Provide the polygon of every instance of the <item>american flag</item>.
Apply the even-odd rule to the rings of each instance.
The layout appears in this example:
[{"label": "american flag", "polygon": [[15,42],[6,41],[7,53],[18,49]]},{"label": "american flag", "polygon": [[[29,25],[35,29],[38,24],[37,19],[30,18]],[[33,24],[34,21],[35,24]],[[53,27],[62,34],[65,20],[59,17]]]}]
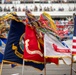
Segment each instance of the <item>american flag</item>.
[{"label": "american flag", "polygon": [[76,14],[74,17],[74,28],[73,39],[72,50],[72,54],[75,55],[76,55]]}]

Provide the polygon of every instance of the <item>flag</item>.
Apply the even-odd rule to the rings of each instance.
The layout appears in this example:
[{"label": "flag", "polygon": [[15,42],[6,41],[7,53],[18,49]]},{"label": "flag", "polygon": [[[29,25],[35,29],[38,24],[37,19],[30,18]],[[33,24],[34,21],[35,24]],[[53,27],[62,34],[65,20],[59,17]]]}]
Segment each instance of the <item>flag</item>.
[{"label": "flag", "polygon": [[74,28],[73,39],[72,50],[72,54],[75,55],[76,55],[76,15],[74,18]]},{"label": "flag", "polygon": [[[3,43],[1,44],[5,43],[6,46],[7,40],[7,38],[1,38],[1,39]],[[1,53],[0,56],[1,59],[2,60],[3,60],[4,50],[2,55]],[[17,65],[12,64],[11,63],[11,67],[13,68]],[[5,48],[5,46],[3,47]],[[3,62],[1,61],[0,62]]]},{"label": "flag", "polygon": [[22,64],[23,62],[23,50],[21,44],[23,45],[21,42],[23,41],[23,37],[25,29],[25,25],[21,22],[18,22],[14,20],[12,20],[11,23],[9,32],[6,45],[4,55],[3,61],[5,62],[5,61],[10,63],[11,62],[16,64],[19,63],[17,64]]},{"label": "flag", "polygon": [[26,32],[24,44],[24,56],[23,57],[25,61],[31,62],[38,65],[38,68],[39,66],[41,70],[42,69],[44,68],[44,61],[43,50],[41,50],[40,45],[37,39],[36,33],[34,28],[28,24],[26,24]]},{"label": "flag", "polygon": [[48,13],[44,12],[40,15],[39,21],[43,24],[41,25],[51,30],[56,33],[57,27],[56,29],[56,24],[54,22],[52,18]]},{"label": "flag", "polygon": [[[71,63],[71,58],[70,60],[71,56],[71,53],[70,48],[68,48],[62,44],[60,40],[59,40],[54,36],[50,34],[45,34],[44,37],[44,57],[51,58],[51,57],[55,58],[54,57],[61,58],[66,62],[64,63],[69,64],[68,61],[69,59],[70,61],[70,65]],[[68,60],[66,60],[67,57]]]}]

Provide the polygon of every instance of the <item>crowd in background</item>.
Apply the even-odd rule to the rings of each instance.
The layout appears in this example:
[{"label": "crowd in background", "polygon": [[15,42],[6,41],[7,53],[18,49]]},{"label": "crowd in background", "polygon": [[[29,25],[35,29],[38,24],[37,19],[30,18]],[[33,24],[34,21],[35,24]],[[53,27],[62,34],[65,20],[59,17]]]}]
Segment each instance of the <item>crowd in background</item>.
[{"label": "crowd in background", "polygon": [[54,20],[55,24],[58,25],[64,25],[62,26],[67,25],[73,25],[74,24],[73,19],[67,19],[69,20],[65,19],[61,18],[63,19],[58,20]]},{"label": "crowd in background", "polygon": [[[17,1],[19,2],[17,3],[25,3],[26,1],[26,3],[30,2],[31,3],[35,2],[40,3],[40,2],[43,3],[49,3],[47,2],[54,3],[76,3],[76,0],[16,0]],[[12,1],[16,1],[14,0],[5,0],[4,3],[12,3]]]},{"label": "crowd in background", "polygon": [[[67,10],[63,8],[65,7],[60,7],[57,9],[51,6],[47,6],[43,7],[42,6],[36,7],[38,6],[34,5],[34,8],[29,8],[29,6],[25,6],[25,8],[17,7],[16,6],[8,7],[10,6],[6,7],[6,5],[3,9],[0,5],[0,12],[3,12],[1,11],[6,12],[17,11],[15,12],[19,11],[17,12],[22,12],[26,10],[24,9],[27,9],[31,11],[44,11],[42,10],[47,11],[65,11]],[[76,7],[71,8],[70,6],[69,9],[66,11],[76,11]],[[31,5],[31,7],[32,7],[32,6]]]}]

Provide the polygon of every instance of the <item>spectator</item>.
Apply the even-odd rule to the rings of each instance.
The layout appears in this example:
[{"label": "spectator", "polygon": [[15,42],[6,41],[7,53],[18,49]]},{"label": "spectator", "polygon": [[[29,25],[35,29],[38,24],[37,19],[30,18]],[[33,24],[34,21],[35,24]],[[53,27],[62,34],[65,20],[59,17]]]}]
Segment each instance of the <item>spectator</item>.
[{"label": "spectator", "polygon": [[13,12],[15,9],[15,7],[13,5],[11,9],[12,9]]},{"label": "spectator", "polygon": [[0,12],[2,12],[2,7],[0,5]]},{"label": "spectator", "polygon": [[7,11],[11,12],[10,11],[10,7],[8,7]]},{"label": "spectator", "polygon": [[68,25],[72,25],[73,23],[72,19],[68,21]]},{"label": "spectator", "polygon": [[40,4],[40,11],[42,11],[42,6]]},{"label": "spectator", "polygon": [[17,8],[15,7],[14,6],[14,11],[18,12],[17,11]]},{"label": "spectator", "polygon": [[60,23],[57,19],[55,22],[56,25],[60,25]]},{"label": "spectator", "polygon": [[25,11],[25,8],[23,8],[22,11]]},{"label": "spectator", "polygon": [[61,19],[60,24],[61,25],[65,25],[65,23],[64,19]]},{"label": "spectator", "polygon": [[63,7],[59,7],[58,11],[64,11],[64,8]]},{"label": "spectator", "polygon": [[63,0],[64,3],[67,3],[67,0]]},{"label": "spectator", "polygon": [[34,11],[38,11],[38,9],[36,5],[35,4]]},{"label": "spectator", "polygon": [[18,11],[21,11],[21,8],[19,6]]},{"label": "spectator", "polygon": [[28,10],[28,6],[27,7],[26,5],[25,10]]},{"label": "spectator", "polygon": [[65,25],[68,25],[68,20],[66,18],[65,22]]},{"label": "spectator", "polygon": [[4,11],[7,11],[7,9],[8,8],[4,7]]},{"label": "spectator", "polygon": [[69,11],[72,11],[72,9],[73,8],[69,7]]},{"label": "spectator", "polygon": [[76,7],[74,7],[73,11],[76,11]]}]

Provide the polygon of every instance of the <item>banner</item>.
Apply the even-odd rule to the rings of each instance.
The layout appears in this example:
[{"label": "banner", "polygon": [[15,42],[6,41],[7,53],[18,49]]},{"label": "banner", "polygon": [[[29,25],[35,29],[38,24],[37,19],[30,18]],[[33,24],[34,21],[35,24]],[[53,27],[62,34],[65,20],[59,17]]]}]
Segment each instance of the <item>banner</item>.
[{"label": "banner", "polygon": [[[62,44],[60,40],[59,40],[54,36],[50,34],[45,34],[44,39],[44,56],[48,58],[54,57],[53,58],[55,57],[64,59],[62,58],[65,58],[65,60],[63,61],[68,62],[68,60],[66,60],[66,58],[70,59],[70,60],[70,64],[71,64],[71,60],[70,57],[71,59],[71,53],[70,48],[68,48]],[[65,63],[67,64],[69,63]]]},{"label": "banner", "polygon": [[38,42],[35,30],[32,26],[28,25],[26,25],[26,32],[25,39],[24,44],[25,42],[24,47],[24,60],[26,61],[33,62],[33,63],[41,65],[42,68],[44,65],[44,61],[43,50],[41,50],[39,42]]},{"label": "banner", "polygon": [[[21,22],[18,22],[14,20],[12,20],[11,23],[9,32],[6,45],[4,55],[3,61],[6,61],[10,63],[10,62],[18,64],[22,64],[23,62],[23,50],[21,44],[22,42],[25,29],[25,25]],[[23,45],[23,44],[22,43],[22,45]]]},{"label": "banner", "polygon": [[39,20],[41,23],[43,28],[44,27],[51,30],[52,31],[56,33],[58,33],[56,31],[57,29],[55,24],[52,18],[48,13],[44,12],[40,15]]}]

